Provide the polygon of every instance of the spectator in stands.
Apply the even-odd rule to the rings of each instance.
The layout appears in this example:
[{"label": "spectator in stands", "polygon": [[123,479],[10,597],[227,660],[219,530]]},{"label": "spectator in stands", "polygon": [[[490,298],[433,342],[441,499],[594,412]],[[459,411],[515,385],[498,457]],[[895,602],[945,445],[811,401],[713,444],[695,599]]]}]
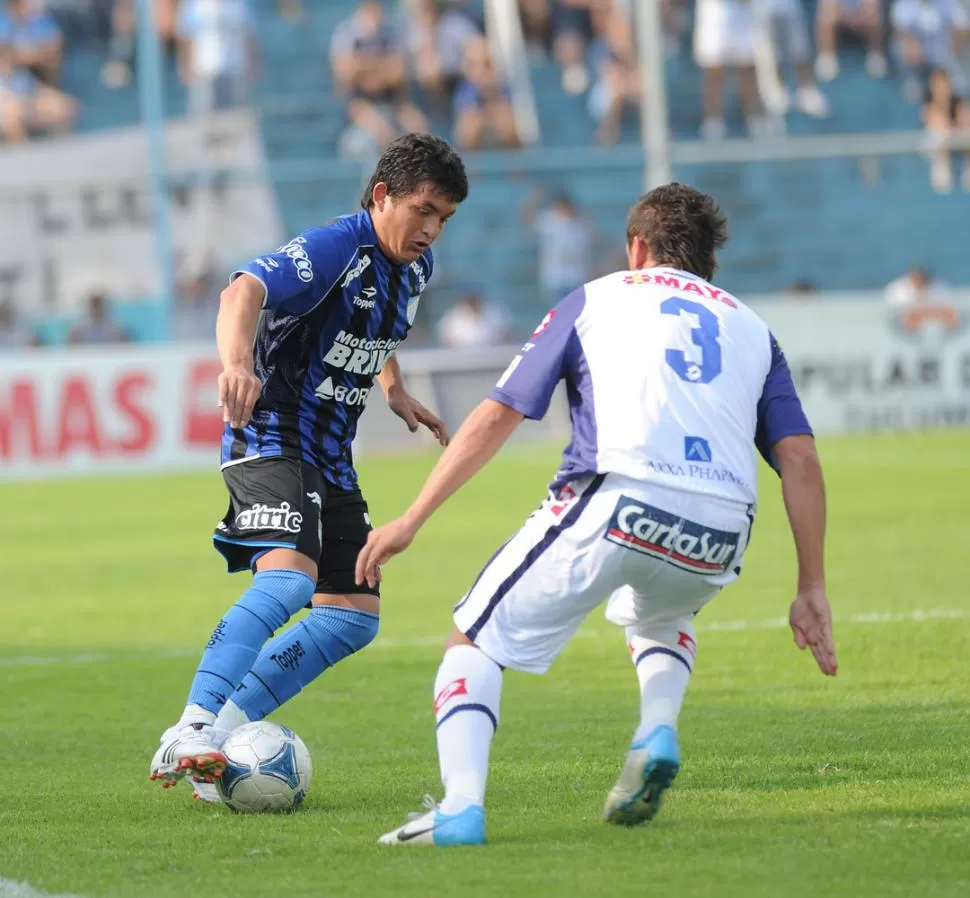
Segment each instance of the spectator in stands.
[{"label": "spectator in stands", "polygon": [[538,279],[544,307],[551,307],[592,277],[592,253],[595,235],[592,225],[583,217],[573,199],[566,193],[558,193],[544,209],[544,195],[539,190],[528,200],[522,215],[538,237]]},{"label": "spectator in stands", "polygon": [[465,41],[480,34],[477,24],[462,11],[448,5],[447,0],[410,0],[408,7],[410,63],[417,82],[438,105],[450,110],[453,95],[462,73],[463,52]]},{"label": "spectator in stands", "polygon": [[555,58],[561,69],[561,82],[563,91],[570,95],[579,95],[585,93],[590,84],[590,76],[586,64],[586,55],[593,34],[592,25],[592,8],[594,0],[553,0],[550,21],[553,51]]},{"label": "spectator in stands", "polygon": [[407,68],[404,47],[397,31],[386,21],[383,4],[377,0],[362,0],[352,16],[338,25],[331,38],[330,57],[336,82],[347,103],[347,115],[354,129],[342,141],[344,153],[356,155],[379,152],[401,132],[420,132],[429,129],[425,117],[407,96]]},{"label": "spectator in stands", "polygon": [[454,98],[456,142],[462,149],[478,149],[494,143],[509,148],[518,147],[520,142],[508,88],[500,78],[492,61],[487,40],[480,37],[467,40],[464,47],[463,62],[463,79],[456,89]]},{"label": "spectator in stands", "polygon": [[772,83],[759,85],[767,107],[777,115],[784,115],[790,107],[790,98],[780,73],[780,62],[791,62],[796,78],[795,105],[803,114],[816,118],[827,118],[830,114],[829,103],[815,82],[812,63],[812,51],[808,26],[801,0],[757,0],[758,27],[765,30],[773,63],[766,77]]},{"label": "spectator in stands", "polygon": [[532,55],[543,56],[551,47],[551,0],[519,0],[519,10],[524,39],[528,50]]},{"label": "spectator in stands", "polygon": [[596,79],[589,96],[589,111],[598,124],[597,141],[605,146],[615,144],[620,136],[624,109],[639,109],[641,90],[641,79],[630,15],[621,5],[609,1],[595,3],[592,11],[595,36],[589,56]]},{"label": "spectator in stands", "polygon": [[189,106],[197,115],[246,104],[250,84],[256,79],[260,64],[260,52],[254,24],[246,0],[183,0],[177,25],[180,70],[183,81],[189,89]]},{"label": "spectator in stands", "polygon": [[[137,20],[136,0],[114,0],[112,14],[112,31],[107,60],[103,65],[101,73],[103,83],[110,88],[123,88],[131,82],[135,50],[135,36]],[[154,21],[159,37],[166,49],[171,50],[175,47],[177,16],[177,0],[154,0]]]},{"label": "spectator in stands", "polygon": [[884,292],[884,298],[888,305],[899,308],[946,298],[949,288],[945,283],[938,280],[924,266],[914,266],[902,276],[887,285]]},{"label": "spectator in stands", "polygon": [[[896,0],[892,8],[892,20],[905,70],[904,90],[911,98],[923,94],[922,116],[933,151],[930,169],[930,181],[934,190],[941,193],[949,192],[953,185],[952,167],[948,142],[954,131],[970,127],[970,109],[964,96],[967,90],[967,75],[960,62],[960,51],[970,28],[970,16],[958,0]],[[962,178],[964,188],[970,191],[970,155],[964,159]]]},{"label": "spectator in stands", "polygon": [[704,73],[704,103],[701,133],[705,139],[717,140],[726,137],[726,127],[723,113],[725,77],[729,70],[736,72],[739,80],[740,99],[748,130],[753,137],[765,134],[766,123],[762,110],[755,71],[755,21],[751,0],[697,0],[694,31],[694,58]]},{"label": "spectator in stands", "polygon": [[178,300],[175,310],[172,332],[175,338],[181,340],[212,340],[215,335],[215,325],[218,309],[220,293],[223,283],[219,275],[217,262],[213,253],[209,251],[206,255],[202,269],[187,274],[178,284]]},{"label": "spectator in stands", "polygon": [[463,285],[459,289],[462,298],[443,315],[438,324],[438,339],[442,345],[451,348],[474,348],[501,345],[508,342],[512,336],[507,313],[501,306],[484,301],[479,290],[472,285]]},{"label": "spectator in stands", "polygon": [[0,132],[7,143],[22,142],[32,135],[63,132],[69,129],[75,118],[77,109],[75,101],[64,93],[48,85],[39,83],[28,69],[16,65],[13,48],[8,44],[0,43]]},{"label": "spectator in stands", "polygon": [[816,75],[822,81],[830,81],[837,77],[839,70],[837,51],[837,38],[840,30],[847,31],[864,39],[869,44],[864,67],[872,78],[884,78],[888,72],[887,60],[883,50],[884,14],[881,0],[819,0],[816,17],[816,37],[818,54],[816,60]]},{"label": "spectator in stands", "polygon": [[50,86],[57,85],[63,58],[63,36],[54,18],[41,7],[26,0],[7,0],[7,12],[0,15],[0,40],[12,47],[16,64],[28,70],[40,81]]},{"label": "spectator in stands", "polygon": [[68,336],[68,343],[78,345],[86,345],[120,343],[131,341],[131,336],[124,327],[110,319],[108,306],[105,297],[98,292],[89,297],[85,318],[76,323],[71,329]]},{"label": "spectator in stands", "polygon": [[8,350],[21,349],[40,345],[36,335],[32,333],[18,322],[15,307],[10,300],[0,302],[0,350]]}]

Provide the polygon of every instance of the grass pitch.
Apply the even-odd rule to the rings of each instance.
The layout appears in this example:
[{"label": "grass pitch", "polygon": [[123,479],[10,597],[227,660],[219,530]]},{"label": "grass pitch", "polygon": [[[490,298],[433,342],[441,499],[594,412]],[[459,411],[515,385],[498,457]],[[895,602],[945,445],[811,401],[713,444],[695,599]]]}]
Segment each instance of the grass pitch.
[{"label": "grass pitch", "polygon": [[[376,836],[401,822],[426,791],[439,795],[430,692],[452,606],[493,550],[541,499],[557,458],[554,450],[509,450],[431,522],[409,553],[387,566],[382,633],[375,645],[329,672],[275,717],[300,733],[314,756],[316,778],[303,810],[288,817],[244,817],[193,803],[184,784],[166,793],[146,778],[159,732],[178,715],[200,650],[221,613],[245,587],[245,574],[227,578],[208,537],[225,504],[219,474],[0,486],[0,671],[3,718],[0,817],[0,898],[14,894],[13,880],[50,892],[96,896],[422,896],[668,895],[857,897],[970,895],[970,603],[959,560],[970,542],[970,432],[823,441],[830,500],[829,575],[841,669],[836,680],[823,679],[781,626],[794,586],[794,557],[773,475],[765,471],[761,509],[742,578],[698,618],[699,658],[681,721],[682,772],[654,824],[634,831],[605,827],[598,818],[637,718],[637,692],[621,634],[596,613],[546,678],[508,674],[488,794],[489,845],[483,849],[411,850],[377,847]],[[361,478],[375,521],[403,510],[434,459],[369,460]]]}]

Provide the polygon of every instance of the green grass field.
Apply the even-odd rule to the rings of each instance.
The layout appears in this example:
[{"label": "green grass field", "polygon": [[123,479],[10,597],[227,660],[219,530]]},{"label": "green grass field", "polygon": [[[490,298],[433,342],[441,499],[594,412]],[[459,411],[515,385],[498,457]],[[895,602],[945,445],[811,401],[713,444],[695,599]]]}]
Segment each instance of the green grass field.
[{"label": "green grass field", "polygon": [[[227,577],[208,539],[225,506],[218,474],[0,486],[0,669],[4,723],[0,810],[0,898],[21,894],[14,880],[48,892],[85,896],[467,896],[626,895],[757,896],[970,896],[970,604],[959,560],[970,544],[970,432],[823,441],[830,500],[829,581],[842,671],[834,681],[823,678],[781,625],[795,584],[793,553],[773,475],[764,477],[762,507],[742,579],[700,615],[698,665],[680,724],[684,770],[652,826],[619,831],[598,819],[636,721],[638,697],[621,634],[595,614],[546,678],[508,674],[488,796],[490,844],[483,849],[409,850],[377,847],[375,838],[417,807],[423,792],[439,793],[430,692],[452,606],[493,550],[540,500],[557,458],[552,450],[510,450],[430,523],[410,552],[387,566],[382,634],[373,647],[328,673],[276,716],[301,734],[315,758],[315,781],[303,810],[287,817],[241,817],[192,802],[184,784],[166,793],[146,778],[159,733],[178,715],[200,650],[219,616],[245,586],[246,576]],[[361,478],[377,522],[403,510],[433,460],[427,458],[367,461]]]}]

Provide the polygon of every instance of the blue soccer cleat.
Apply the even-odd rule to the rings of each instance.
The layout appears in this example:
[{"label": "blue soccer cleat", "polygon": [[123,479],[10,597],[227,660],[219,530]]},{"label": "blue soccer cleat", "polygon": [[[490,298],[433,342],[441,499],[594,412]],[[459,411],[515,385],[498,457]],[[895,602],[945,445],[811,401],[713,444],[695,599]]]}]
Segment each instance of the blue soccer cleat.
[{"label": "blue soccer cleat", "polygon": [[632,745],[624,767],[616,784],[608,795],[604,815],[606,822],[627,826],[631,826],[651,821],[660,808],[663,793],[672,784],[680,769],[680,754],[674,729],[669,726],[659,726],[644,739]]},{"label": "blue soccer cleat", "polygon": [[426,796],[423,801],[429,811],[411,814],[408,823],[380,837],[379,844],[388,845],[422,845],[442,847],[465,845],[481,845],[485,843],[485,821],[484,808],[480,805],[470,805],[459,813],[450,815],[443,813],[432,798]]}]

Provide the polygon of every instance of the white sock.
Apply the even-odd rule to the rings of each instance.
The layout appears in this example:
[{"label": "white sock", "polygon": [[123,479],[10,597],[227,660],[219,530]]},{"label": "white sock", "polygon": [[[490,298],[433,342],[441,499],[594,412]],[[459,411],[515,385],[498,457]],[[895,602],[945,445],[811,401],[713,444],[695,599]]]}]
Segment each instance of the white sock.
[{"label": "white sock", "polygon": [[635,666],[641,693],[641,720],[634,736],[635,744],[651,734],[658,726],[665,725],[675,728],[690,677],[696,652],[695,632],[689,620],[683,619],[674,623],[653,627],[629,627],[626,632],[632,660]]},{"label": "white sock", "polygon": [[502,669],[474,646],[460,645],[451,648],[446,652],[439,668],[434,687],[438,753],[445,796],[440,808],[445,814],[456,814],[472,804],[483,805],[490,745],[498,724],[502,682]]},{"label": "white sock", "polygon": [[212,725],[216,718],[216,714],[196,704],[187,704],[178,723],[180,727],[186,725],[201,723],[207,725]]},{"label": "white sock", "polygon": [[232,731],[250,721],[246,713],[230,699],[229,699],[221,709],[213,725],[214,729],[213,740],[217,746],[221,746]]}]

